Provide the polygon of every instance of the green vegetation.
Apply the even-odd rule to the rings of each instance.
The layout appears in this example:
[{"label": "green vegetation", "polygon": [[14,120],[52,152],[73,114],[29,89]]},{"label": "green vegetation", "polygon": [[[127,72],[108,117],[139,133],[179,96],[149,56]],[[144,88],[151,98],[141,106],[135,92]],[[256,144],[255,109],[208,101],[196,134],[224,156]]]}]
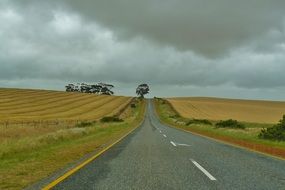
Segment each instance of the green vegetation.
[{"label": "green vegetation", "polygon": [[87,154],[100,151],[105,147],[111,144],[128,132],[136,127],[143,120],[145,109],[145,102],[136,102],[136,108],[127,107],[119,117],[125,121],[119,123],[113,122],[104,123],[91,121],[83,121],[75,123],[54,122],[55,124],[51,125],[43,123],[40,125],[30,126],[29,123],[25,124],[9,124],[8,127],[0,124],[0,189],[14,190],[21,189],[35,182],[48,176],[56,171],[73,163]]},{"label": "green vegetation", "polygon": [[107,116],[102,118],[101,117],[100,122],[106,123],[113,122],[123,122],[123,119],[121,119],[115,116]]},{"label": "green vegetation", "polygon": [[268,128],[262,129],[259,135],[259,138],[266,139],[281,141],[285,141],[285,115],[283,115],[283,119],[280,120],[280,122],[272,127]]},{"label": "green vegetation", "polygon": [[75,128],[82,128],[89,127],[96,124],[96,121],[88,122],[90,121],[84,121],[77,123],[75,126]]},{"label": "green vegetation", "polygon": [[237,120],[230,119],[228,120],[220,121],[214,125],[218,128],[226,128],[241,129],[245,129],[245,125],[237,121]]},{"label": "green vegetation", "polygon": [[188,126],[194,124],[199,124],[212,125],[212,124],[209,120],[205,119],[193,119],[189,120],[186,124]]}]

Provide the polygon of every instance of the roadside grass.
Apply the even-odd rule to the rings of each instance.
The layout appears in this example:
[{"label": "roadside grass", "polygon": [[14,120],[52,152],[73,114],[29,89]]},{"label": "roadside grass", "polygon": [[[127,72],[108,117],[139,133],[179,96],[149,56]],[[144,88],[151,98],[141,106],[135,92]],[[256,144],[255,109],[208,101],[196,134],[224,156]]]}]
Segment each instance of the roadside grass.
[{"label": "roadside grass", "polygon": [[118,123],[114,122],[106,123],[90,121],[83,121],[78,123],[60,122],[56,125],[45,125],[29,127],[29,124],[21,125],[9,125],[9,127],[4,125],[0,126],[0,189],[4,189],[13,190],[22,189],[42,179],[47,177],[60,169],[65,167],[89,153],[100,150],[112,143],[137,126],[143,120],[145,109],[145,102],[134,100],[136,105],[135,109],[130,107],[131,103],[124,107],[124,111],[120,113],[119,117],[125,121]]},{"label": "roadside grass", "polygon": [[220,121],[211,120],[210,122],[214,124],[212,125],[203,124],[199,123],[199,124],[194,123],[190,125],[186,125],[189,120],[188,118],[184,118],[177,114],[177,113],[172,107],[170,103],[163,99],[154,99],[156,111],[159,117],[162,122],[172,126],[203,135],[220,140],[252,149],[285,158],[285,141],[274,141],[262,139],[258,138],[258,135],[263,128],[273,127],[273,124],[253,123],[241,122],[245,127],[245,129],[221,128],[215,127],[215,124]]}]

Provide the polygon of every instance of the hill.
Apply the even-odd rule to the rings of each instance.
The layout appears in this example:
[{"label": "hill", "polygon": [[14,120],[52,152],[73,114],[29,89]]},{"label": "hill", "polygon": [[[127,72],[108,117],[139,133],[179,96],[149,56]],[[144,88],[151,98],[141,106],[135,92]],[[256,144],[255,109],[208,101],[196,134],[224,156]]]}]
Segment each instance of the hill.
[{"label": "hill", "polygon": [[191,97],[187,98],[171,98],[167,99],[173,107],[182,117],[189,118],[216,120],[235,119],[241,121],[247,122],[262,123],[274,123],[278,122],[285,112],[285,102],[271,101],[250,100],[228,99],[217,98],[195,97]]},{"label": "hill", "polygon": [[130,102],[132,98],[119,96],[109,96],[79,93],[63,92],[58,91],[36,90],[8,89],[0,89],[0,122],[19,122],[61,120],[96,120],[106,115],[111,115],[116,113]]}]

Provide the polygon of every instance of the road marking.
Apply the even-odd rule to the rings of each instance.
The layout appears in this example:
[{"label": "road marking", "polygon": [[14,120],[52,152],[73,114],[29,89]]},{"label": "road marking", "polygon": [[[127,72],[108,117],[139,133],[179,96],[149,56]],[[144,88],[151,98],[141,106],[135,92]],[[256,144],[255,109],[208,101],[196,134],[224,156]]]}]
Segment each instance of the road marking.
[{"label": "road marking", "polygon": [[176,146],[176,145],[173,141],[169,142],[174,146]]},{"label": "road marking", "polygon": [[215,181],[216,181],[216,178],[215,178],[206,170],[198,163],[194,160],[192,159],[190,159],[194,165],[204,173],[210,180]]},{"label": "road marking", "polygon": [[167,136],[164,134],[163,135],[166,139]]},{"label": "road marking", "polygon": [[142,125],[143,122],[142,121],[139,125],[129,131],[124,135],[113,143],[95,155],[85,161],[74,168],[70,170],[61,176],[50,183],[41,189],[44,190],[49,190],[54,187],[61,182],[82,168],[86,165],[88,164],[107,151],[115,145],[121,141],[126,137],[133,132]]},{"label": "road marking", "polygon": [[162,133],[161,129],[159,132]]},{"label": "road marking", "polygon": [[192,145],[184,144],[176,143],[176,145],[181,146],[190,146]]}]

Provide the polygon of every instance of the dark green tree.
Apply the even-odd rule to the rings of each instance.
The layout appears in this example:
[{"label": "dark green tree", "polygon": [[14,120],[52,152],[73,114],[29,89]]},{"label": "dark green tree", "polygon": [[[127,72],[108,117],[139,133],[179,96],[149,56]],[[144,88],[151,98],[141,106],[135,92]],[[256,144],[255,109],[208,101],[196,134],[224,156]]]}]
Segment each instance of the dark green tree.
[{"label": "dark green tree", "polygon": [[146,84],[140,84],[136,89],[136,93],[140,98],[144,98],[144,95],[148,94],[150,90],[148,85]]}]

